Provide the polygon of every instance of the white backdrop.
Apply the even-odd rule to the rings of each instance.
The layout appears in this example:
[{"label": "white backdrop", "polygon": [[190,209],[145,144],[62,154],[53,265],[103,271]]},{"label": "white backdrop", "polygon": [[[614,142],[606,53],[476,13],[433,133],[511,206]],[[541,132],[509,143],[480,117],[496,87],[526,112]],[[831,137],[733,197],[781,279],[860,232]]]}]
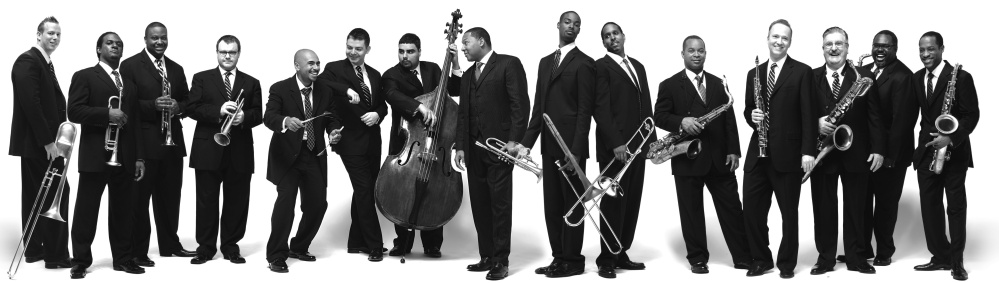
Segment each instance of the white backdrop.
[{"label": "white backdrop", "polygon": [[[196,72],[217,67],[213,45],[222,34],[234,34],[242,41],[239,69],[260,79],[263,89],[293,74],[292,54],[303,47],[315,50],[323,62],[343,59],[345,34],[354,27],[364,27],[372,36],[372,50],[366,62],[381,72],[396,64],[397,38],[410,31],[423,38],[423,60],[441,63],[446,45],[442,32],[454,9],[461,8],[465,29],[481,25],[491,33],[495,52],[517,56],[525,63],[532,100],[538,60],[558,47],[555,24],[563,10],[577,10],[584,23],[577,43],[580,49],[596,59],[606,54],[598,37],[600,27],[609,20],[620,24],[628,36],[626,53],[645,63],[651,87],[684,68],[679,54],[682,39],[691,33],[704,37],[708,51],[707,72],[729,76],[738,114],[744,109],[744,78],[756,54],[766,58],[765,32],[769,23],[778,18],[789,19],[794,31],[790,56],[813,67],[821,65],[821,32],[830,26],[841,26],[853,37],[852,59],[870,51],[869,45],[876,31],[889,28],[899,36],[899,58],[913,70],[922,68],[916,47],[919,35],[933,29],[945,37],[947,61],[965,63],[965,69],[976,77],[982,116],[974,136],[978,165],[968,173],[969,214],[966,265],[974,281],[999,277],[991,267],[999,263],[992,255],[998,248],[986,239],[999,230],[993,218],[995,194],[989,190],[987,174],[996,171],[995,154],[986,148],[997,127],[989,106],[996,104],[992,50],[997,43],[994,36],[981,36],[981,31],[997,24],[984,5],[965,1],[930,2],[908,1],[845,1],[805,4],[795,1],[774,1],[772,8],[732,1],[661,2],[613,1],[614,6],[592,1],[545,3],[538,1],[486,2],[428,1],[330,1],[177,1],[160,4],[119,1],[51,1],[42,3],[10,2],[0,13],[0,36],[7,43],[0,47],[0,66],[11,66],[18,55],[35,44],[36,25],[43,18],[54,14],[61,22],[63,41],[52,57],[66,93],[73,72],[95,65],[95,38],[105,31],[116,31],[124,40],[126,57],[142,51],[144,26],[156,20],[168,26],[170,42],[166,55],[183,66],[189,79]],[[143,276],[111,272],[104,205],[94,247],[95,263],[88,277],[103,281],[145,280],[158,281],[235,278],[272,280],[338,278],[481,280],[484,274],[464,271],[464,265],[478,261],[475,234],[467,201],[446,228],[442,259],[426,259],[417,243],[407,264],[399,265],[392,256],[380,263],[370,263],[362,256],[345,254],[351,189],[339,157],[330,157],[329,210],[311,251],[320,258],[315,264],[290,260],[292,273],[280,276],[266,270],[264,251],[275,194],[274,186],[265,180],[267,147],[271,132],[262,126],[255,129],[257,165],[252,183],[251,208],[246,236],[240,243],[248,264],[235,266],[219,258],[203,266],[191,266],[187,259],[161,258],[154,243],[149,254],[158,264]],[[619,273],[619,280],[646,281],[665,277],[683,280],[744,280],[744,271],[731,269],[731,257],[725,247],[709,196],[705,195],[709,246],[713,254],[710,276],[694,276],[688,271],[672,179],[668,165],[648,166],[643,207],[631,258],[648,263],[649,270]],[[798,280],[950,280],[948,272],[914,272],[911,267],[929,261],[922,230],[915,173],[910,170],[900,204],[894,265],[878,268],[878,275],[862,275],[838,266],[837,271],[820,277],[806,274],[815,259],[810,188],[804,185],[799,208],[800,215]],[[541,185],[533,183],[533,176],[515,168],[513,238],[510,281],[543,280],[531,271],[551,260],[542,211]],[[1,177],[11,183],[0,194],[0,229],[0,260],[10,259],[20,229],[18,210],[20,195],[18,157],[0,158]],[[194,171],[186,169],[179,234],[186,249],[196,249]],[[599,253],[598,236],[590,226],[586,233],[587,273],[572,280],[598,281],[593,261]],[[49,271],[34,263],[23,267],[18,280],[66,279],[69,270]],[[774,253],[781,238],[779,209],[774,205],[771,215],[771,242]],[[0,89],[0,111],[9,113],[12,107],[10,80],[2,79]],[[389,248],[395,235],[389,221],[380,218],[384,241]],[[71,210],[75,199],[78,165],[73,161],[70,174]],[[741,145],[745,146],[752,131],[739,114]],[[195,121],[185,118],[185,137],[190,145]],[[0,128],[9,133],[10,114],[0,115]],[[0,149],[9,148],[9,134],[0,134]],[[594,177],[599,169],[591,159],[587,176]],[[382,125],[386,148],[389,121]],[[741,189],[742,168],[737,172]],[[776,279],[776,273],[761,278]]]}]

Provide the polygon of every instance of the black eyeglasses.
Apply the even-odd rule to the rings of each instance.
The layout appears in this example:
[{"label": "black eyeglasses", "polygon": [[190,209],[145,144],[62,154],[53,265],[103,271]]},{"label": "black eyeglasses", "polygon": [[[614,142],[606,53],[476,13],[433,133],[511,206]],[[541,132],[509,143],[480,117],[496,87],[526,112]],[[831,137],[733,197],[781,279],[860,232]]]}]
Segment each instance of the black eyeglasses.
[{"label": "black eyeglasses", "polygon": [[239,54],[239,51],[217,51],[219,55],[226,56],[226,55],[231,56],[235,56]]}]

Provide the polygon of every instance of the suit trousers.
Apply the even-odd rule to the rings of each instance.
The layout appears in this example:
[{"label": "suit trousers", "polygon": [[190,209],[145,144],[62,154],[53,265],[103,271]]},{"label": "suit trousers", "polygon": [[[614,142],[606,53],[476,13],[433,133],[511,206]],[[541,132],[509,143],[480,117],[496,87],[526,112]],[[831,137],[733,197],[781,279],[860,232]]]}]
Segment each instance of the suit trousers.
[{"label": "suit trousers", "polygon": [[749,262],[751,258],[745,228],[742,204],[740,199],[737,180],[734,172],[718,170],[716,166],[711,166],[710,170],[706,176],[674,176],[682,233],[685,242],[687,253],[686,257],[689,263],[708,262],[710,255],[707,244],[703,192],[705,186],[711,194],[713,203],[725,241],[735,263]]},{"label": "suit trousers", "polygon": [[372,251],[383,251],[383,240],[374,198],[374,189],[380,167],[380,153],[363,155],[340,155],[341,159],[350,179],[353,190],[350,213],[351,223],[348,234],[348,247],[353,248],[365,247]]},{"label": "suit trousers", "polygon": [[[411,231],[399,225],[394,225],[396,234],[397,235],[393,242],[394,246],[402,248],[407,248],[406,253],[410,252],[413,246],[415,239],[416,231]],[[430,230],[420,230],[420,236],[422,241],[422,245],[425,249],[430,248],[435,248],[440,249],[443,241],[443,226],[436,229]]]},{"label": "suit trousers", "polygon": [[133,228],[133,255],[138,257],[147,255],[149,249],[151,230],[149,212],[150,200],[152,204],[152,210],[155,218],[157,239],[160,255],[166,256],[183,248],[178,237],[179,218],[181,198],[181,192],[184,168],[183,157],[179,155],[175,155],[162,159],[145,159],[146,173],[143,179],[139,181],[138,186],[137,200],[134,207],[135,226]]},{"label": "suit trousers", "polygon": [[781,270],[792,270],[796,267],[799,243],[798,232],[798,208],[801,189],[801,178],[804,172],[778,172],[773,165],[771,158],[760,158],[752,169],[744,173],[744,190],[743,194],[744,214],[747,237],[750,247],[750,252],[755,264],[760,264],[768,266],[774,263],[773,255],[769,247],[768,218],[773,197],[775,197],[782,216],[782,237],[776,260],[776,266]]},{"label": "suit trousers", "polygon": [[[318,158],[326,158],[316,156],[317,151],[309,151],[304,141],[297,159],[289,170],[277,185],[277,196],[271,218],[271,232],[267,244],[266,258],[268,262],[287,259],[289,249],[301,253],[307,252],[321,225],[328,206],[327,199],[327,192]],[[299,192],[301,192],[301,208],[302,214],[296,235],[288,241],[295,216],[294,207]]]},{"label": "suit trousers", "polygon": [[[568,225],[563,217],[577,201],[585,188],[575,175],[569,175],[567,180],[555,164],[555,161],[564,159],[542,153],[542,167],[550,170],[543,170],[543,192],[544,214],[552,258],[557,261],[582,265],[586,259],[581,253],[583,242],[585,219],[582,219],[585,209],[583,204],[576,206],[567,220],[582,223],[574,228]],[[585,159],[577,160],[581,168],[585,171]]]},{"label": "suit trousers", "polygon": [[[512,222],[512,175],[513,165],[500,161],[496,157],[489,156],[491,153],[479,147],[468,148],[465,156],[468,172],[469,199],[475,228],[476,229],[479,254],[481,258],[490,258],[491,262],[496,263],[509,264],[510,245]],[[477,140],[474,136],[469,140]]]},{"label": "suit trousers", "polygon": [[862,251],[858,254],[863,258],[871,258],[875,256],[875,250],[872,245],[871,240],[876,238],[877,244],[876,254],[889,258],[893,255],[896,249],[893,236],[898,216],[898,208],[908,167],[896,167],[892,168],[882,167],[878,171],[871,173],[868,184],[867,197],[864,207],[864,234],[862,240]]},{"label": "suit trousers", "polygon": [[121,167],[111,167],[107,172],[81,172],[74,212],[74,219],[71,233],[73,249],[73,265],[80,265],[88,268],[93,262],[91,247],[94,240],[97,227],[101,201],[105,186],[108,186],[108,234],[111,250],[113,265],[117,266],[133,259],[132,252],[132,229],[134,210],[132,203],[135,198],[135,173]]},{"label": "suit trousers", "polygon": [[[966,244],[967,206],[967,200],[965,183],[967,171],[945,171],[938,175],[929,170],[918,168],[917,173],[920,190],[920,205],[924,231],[928,249],[932,255],[931,262],[946,264],[958,263],[963,262],[963,256]],[[947,202],[946,215],[942,198],[946,192]],[[949,227],[950,242],[945,233]]]},{"label": "suit trousers", "polygon": [[[629,167],[620,180],[622,194],[615,197],[605,197],[601,199],[600,210],[607,221],[601,221],[600,232],[612,247],[601,244],[601,252],[596,260],[597,266],[606,265],[614,266],[620,261],[631,261],[627,252],[631,247],[634,240],[643,192],[646,162],[644,158],[637,158]],[[611,177],[616,176],[623,166],[621,162],[614,161],[613,165],[608,169],[606,174]],[[619,237],[622,247],[618,247],[611,231]],[[601,161],[600,167],[605,168],[609,163]],[[620,249],[621,253],[615,255],[610,251]]]},{"label": "suit trousers", "polygon": [[[249,209],[251,173],[237,172],[231,165],[231,148],[227,147],[223,149],[222,161],[218,170],[204,170],[196,169],[195,174],[197,185],[196,238],[199,245],[197,252],[210,258],[216,254],[216,241],[221,237],[219,247],[223,254],[240,254],[238,243],[245,235]],[[221,217],[219,216],[220,184],[223,197],[222,203]]]},{"label": "suit trousers", "polygon": [[867,194],[868,172],[841,172],[832,173],[818,172],[825,168],[818,167],[811,176],[810,180],[814,221],[814,233],[815,243],[818,254],[816,264],[825,267],[833,267],[836,263],[836,256],[838,245],[838,228],[839,210],[837,206],[838,198],[838,184],[841,178],[843,185],[843,234],[844,253],[847,265],[854,265],[867,260],[859,255],[863,248],[863,212]]},{"label": "suit trousers", "polygon": [[[68,260],[70,255],[68,250],[69,234],[68,224],[69,220],[68,211],[70,185],[68,179],[64,185],[59,213],[67,222],[62,222],[36,215],[38,219],[35,225],[32,238],[27,242],[24,253],[25,257],[44,257],[45,262],[55,262]],[[31,215],[46,211],[51,205],[61,178],[54,178],[46,198],[37,204],[33,213],[31,210],[40,194],[41,185],[50,161],[45,159],[27,158],[21,156],[21,211],[22,227],[29,225],[28,220]],[[54,167],[64,171],[61,157],[52,162]]]}]

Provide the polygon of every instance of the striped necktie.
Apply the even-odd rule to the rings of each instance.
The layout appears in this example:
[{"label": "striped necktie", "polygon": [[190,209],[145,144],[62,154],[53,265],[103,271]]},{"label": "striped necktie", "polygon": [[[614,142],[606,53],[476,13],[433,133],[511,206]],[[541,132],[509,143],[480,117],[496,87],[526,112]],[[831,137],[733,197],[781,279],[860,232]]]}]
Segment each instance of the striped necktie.
[{"label": "striped necktie", "polygon": [[765,129],[769,129],[769,116],[770,118],[769,111],[770,101],[775,84],[777,64],[775,62],[771,64],[770,70],[768,76],[767,91],[766,96],[764,102],[764,106],[766,110],[763,121],[762,126]]},{"label": "striped necktie", "polygon": [[838,72],[834,72],[832,76],[833,76],[834,79],[832,87],[832,90],[834,101],[838,101],[839,99],[839,93],[841,89],[840,77]]},{"label": "striped necktie", "polygon": [[226,70],[224,83],[226,88],[226,96],[227,100],[232,100],[231,94],[232,90],[231,84],[230,77],[233,73],[231,71],[227,71]]},{"label": "striped necktie", "polygon": [[[313,112],[313,108],[311,100],[310,95],[312,88],[307,86],[306,88],[300,89],[304,100],[304,109],[305,111],[304,116],[306,120],[312,117]],[[313,128],[311,121],[305,124],[305,128],[307,140],[307,144],[310,151],[313,151],[315,146],[315,138]]]},{"label": "striped necktie", "polygon": [[695,78],[697,82],[697,90],[701,99],[706,103],[706,94],[703,82],[703,77],[700,75],[695,76]]},{"label": "striped necktie", "polygon": [[364,75],[360,66],[355,66],[356,75],[358,76],[362,91],[361,96],[362,101],[366,107],[371,105],[371,92],[364,79]]},{"label": "striped necktie", "polygon": [[553,78],[554,78],[557,69],[558,69],[560,62],[561,53],[561,49],[557,49],[554,55],[554,64],[551,73],[550,77]]},{"label": "striped necktie", "polygon": [[163,63],[162,59],[157,59],[155,62],[158,71],[161,76],[162,80],[162,96],[171,97],[171,85],[168,79],[167,73],[163,67]]},{"label": "striped necktie", "polygon": [[924,99],[928,99],[933,93],[933,83],[934,74],[932,73],[928,73],[928,75],[926,83],[926,93]]}]

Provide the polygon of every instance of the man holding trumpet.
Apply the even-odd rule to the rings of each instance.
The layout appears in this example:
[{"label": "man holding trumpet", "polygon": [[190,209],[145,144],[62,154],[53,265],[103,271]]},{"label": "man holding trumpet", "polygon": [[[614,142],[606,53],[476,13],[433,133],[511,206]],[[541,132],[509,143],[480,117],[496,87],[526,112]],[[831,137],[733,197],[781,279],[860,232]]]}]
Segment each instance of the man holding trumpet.
[{"label": "man holding trumpet", "polygon": [[[245,235],[249,205],[250,183],[254,169],[254,158],[252,129],[263,122],[260,81],[244,72],[239,72],[236,67],[242,47],[238,38],[230,34],[220,37],[216,44],[218,67],[197,73],[193,76],[188,115],[198,121],[191,147],[190,167],[195,169],[197,204],[196,219],[196,238],[199,244],[196,257],[191,259],[191,264],[201,264],[212,259],[216,252],[216,240],[221,236],[220,248],[224,259],[237,263],[245,263],[245,259],[241,257],[238,242]],[[223,182],[223,211],[219,219],[219,200],[220,186]]]}]

